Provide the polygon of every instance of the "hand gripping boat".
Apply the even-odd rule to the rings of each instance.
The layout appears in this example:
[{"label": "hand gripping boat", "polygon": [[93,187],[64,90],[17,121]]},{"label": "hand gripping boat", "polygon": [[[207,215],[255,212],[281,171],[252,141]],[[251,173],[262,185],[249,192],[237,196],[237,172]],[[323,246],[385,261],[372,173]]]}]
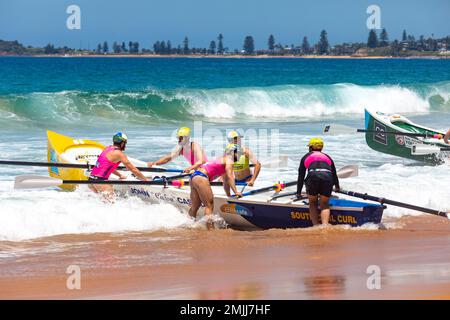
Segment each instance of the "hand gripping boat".
[{"label": "hand gripping boat", "polygon": [[[246,230],[277,228],[304,228],[312,226],[307,200],[295,201],[291,199],[283,198],[272,199],[273,192],[269,192],[247,196],[240,199],[227,197],[224,192],[222,186],[212,186],[214,194],[214,201],[215,213],[220,215],[228,225],[235,229]],[[94,165],[104,146],[96,142],[82,139],[74,139],[52,132],[48,130],[48,157],[49,162],[84,164],[88,163]],[[190,202],[190,191],[189,186],[155,185],[116,185],[115,188],[118,193],[125,195],[134,195],[150,203],[170,203],[185,213],[189,210]],[[330,223],[354,226],[360,226],[367,223],[377,224],[381,222],[384,206],[379,204],[331,198],[330,202],[331,208]],[[86,180],[87,176],[83,169],[65,169],[50,167],[49,172],[50,176],[65,180],[72,180],[77,179]],[[75,186],[60,185],[67,190],[73,190]],[[136,165],[141,165],[146,163],[132,159]],[[133,177],[129,176],[128,181],[136,181]],[[200,208],[199,215],[204,214]]]},{"label": "hand gripping boat", "polygon": [[[396,156],[434,164],[439,164],[450,155],[449,149],[449,145],[444,142],[442,138],[445,133],[416,124],[405,117],[397,114],[390,115],[379,112],[371,112],[365,109],[365,126],[366,132],[365,136],[368,146],[374,150],[384,153]],[[436,148],[437,152],[416,152],[420,147],[432,150]],[[441,136],[441,139],[436,138]]]}]

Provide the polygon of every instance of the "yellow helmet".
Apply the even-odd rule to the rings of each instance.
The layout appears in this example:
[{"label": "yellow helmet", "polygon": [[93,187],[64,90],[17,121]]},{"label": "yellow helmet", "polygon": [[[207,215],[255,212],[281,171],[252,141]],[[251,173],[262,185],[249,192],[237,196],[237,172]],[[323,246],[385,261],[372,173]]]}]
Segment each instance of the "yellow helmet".
[{"label": "yellow helmet", "polygon": [[309,140],[308,147],[312,147],[314,149],[319,150],[323,149],[324,143],[322,139],[320,138],[314,137]]},{"label": "yellow helmet", "polygon": [[190,135],[190,128],[186,127],[182,127],[178,129],[177,134],[178,137],[189,137]]},{"label": "yellow helmet", "polygon": [[232,131],[230,131],[227,136],[228,140],[231,140],[235,138],[240,138],[243,136],[236,131],[234,130]]}]

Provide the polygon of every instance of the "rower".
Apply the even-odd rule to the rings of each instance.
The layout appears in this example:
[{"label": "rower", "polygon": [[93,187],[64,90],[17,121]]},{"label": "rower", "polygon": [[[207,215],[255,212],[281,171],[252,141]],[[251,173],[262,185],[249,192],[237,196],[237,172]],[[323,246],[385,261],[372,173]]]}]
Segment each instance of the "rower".
[{"label": "rower", "polygon": [[191,205],[189,211],[189,215],[195,218],[199,209],[203,204],[204,208],[204,215],[208,217],[207,228],[210,229],[214,226],[211,216],[214,211],[214,195],[211,186],[211,181],[221,177],[223,181],[223,187],[227,196],[230,197],[230,189],[232,189],[236,197],[241,197],[242,195],[237,189],[234,181],[233,170],[233,164],[237,159],[237,146],[231,144],[225,151],[224,155],[202,165],[191,175],[190,188],[190,195]]},{"label": "rower", "polygon": [[[99,156],[95,165],[90,174],[89,181],[101,181],[108,180],[111,174],[114,174],[121,179],[126,179],[126,176],[123,175],[116,169],[121,163],[139,179],[146,182],[148,180],[130,161],[123,151],[125,150],[128,139],[124,133],[118,132],[113,137],[113,145],[106,147]],[[113,185],[93,184],[88,187],[96,193],[103,193],[106,200],[112,201],[114,200]]]},{"label": "rower", "polygon": [[[232,130],[227,136],[229,144],[233,144],[238,146],[238,160],[234,163],[233,168],[236,183],[244,183],[246,182],[248,186],[253,186],[260,172],[261,168],[261,164],[257,158],[251,150],[247,147],[242,145],[242,140],[243,136],[236,131]],[[250,162],[255,166],[254,171],[252,174],[250,167]]]},{"label": "rower", "polygon": [[450,134],[450,128],[445,135],[444,138],[444,142],[447,144],[449,144]]},{"label": "rower", "polygon": [[149,167],[165,164],[171,161],[179,156],[182,156],[189,162],[190,166],[185,169],[184,172],[189,172],[194,171],[200,167],[203,164],[207,162],[207,158],[205,153],[201,146],[195,141],[190,141],[190,129],[187,127],[180,127],[177,132],[178,143],[171,153],[153,162],[148,162],[147,165]]},{"label": "rower", "polygon": [[[321,218],[322,224],[327,225],[329,222],[330,214],[329,201],[333,188],[333,184],[336,188],[336,192],[340,190],[339,181],[334,163],[330,156],[322,152],[324,144],[323,140],[319,138],[311,138],[308,144],[309,151],[301,160],[299,168],[297,187],[297,197],[301,199],[301,193],[304,182],[306,186],[309,202],[310,215],[313,225],[317,225],[319,222],[319,208],[318,203],[320,194],[320,202]],[[306,170],[308,174],[305,180]]]}]

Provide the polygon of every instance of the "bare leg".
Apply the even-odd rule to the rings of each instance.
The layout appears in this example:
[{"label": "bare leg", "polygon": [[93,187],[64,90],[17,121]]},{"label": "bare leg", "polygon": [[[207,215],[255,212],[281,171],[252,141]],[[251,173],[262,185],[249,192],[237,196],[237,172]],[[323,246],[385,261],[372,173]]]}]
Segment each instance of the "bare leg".
[{"label": "bare leg", "polygon": [[201,201],[199,196],[196,184],[195,177],[191,182],[191,190],[190,195],[191,205],[189,210],[189,214],[191,217],[196,218],[197,212],[201,205]]},{"label": "bare leg", "polygon": [[198,191],[201,201],[205,207],[205,216],[208,216],[213,214],[214,207],[213,194],[211,187],[208,180],[204,179],[206,181],[202,181],[200,186],[198,186]]},{"label": "bare leg", "polygon": [[329,224],[330,214],[329,201],[329,197],[323,196],[321,194],[320,199],[321,218],[323,226],[324,225],[328,225]]},{"label": "bare leg", "polygon": [[115,200],[115,198],[114,189],[112,185],[88,185],[89,187],[93,192],[101,194],[105,202],[113,203]]},{"label": "bare leg", "polygon": [[318,205],[318,196],[316,196],[308,195],[309,202],[310,216],[313,225],[315,225],[319,224],[318,216],[319,212]]},{"label": "bare leg", "polygon": [[208,179],[201,177],[196,176],[192,180],[196,180],[195,183],[197,192],[201,202],[205,207],[204,213],[205,217],[209,217],[207,221],[207,226],[208,230],[212,229],[214,228],[214,224],[211,218],[214,210],[214,198],[210,183]]}]

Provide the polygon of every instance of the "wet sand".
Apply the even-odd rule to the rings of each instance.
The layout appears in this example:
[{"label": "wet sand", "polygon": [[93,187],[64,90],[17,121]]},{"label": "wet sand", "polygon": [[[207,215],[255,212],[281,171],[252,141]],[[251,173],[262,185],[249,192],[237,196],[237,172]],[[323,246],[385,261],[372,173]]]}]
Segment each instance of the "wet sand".
[{"label": "wet sand", "polygon": [[[450,220],[429,216],[420,216],[384,221],[388,230],[346,229],[341,227],[245,232],[230,230],[177,230],[142,233],[67,235],[19,242],[0,242],[0,299],[361,299],[450,299]],[[81,272],[81,290],[69,290],[66,286],[67,277],[66,270],[69,265],[79,265]],[[381,289],[367,289],[368,274],[366,269],[371,265],[379,265],[381,273]],[[390,227],[393,220],[394,230]]]}]

